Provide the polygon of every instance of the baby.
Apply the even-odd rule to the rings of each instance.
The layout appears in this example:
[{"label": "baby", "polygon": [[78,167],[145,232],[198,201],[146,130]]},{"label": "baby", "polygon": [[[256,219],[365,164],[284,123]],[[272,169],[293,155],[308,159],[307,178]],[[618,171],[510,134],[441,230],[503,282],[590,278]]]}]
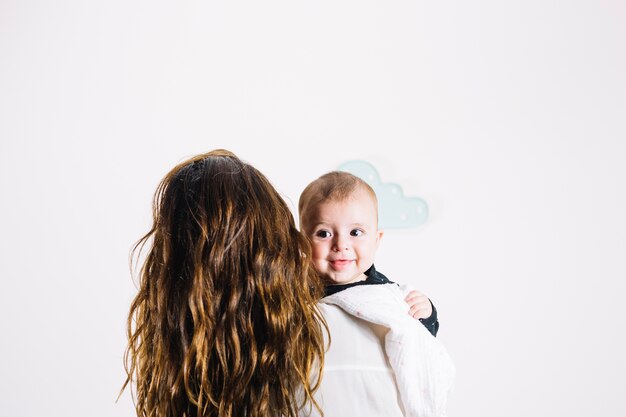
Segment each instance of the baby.
[{"label": "baby", "polygon": [[[391,282],[374,268],[374,257],[383,233],[377,227],[377,201],[374,191],[360,178],[345,172],[329,172],[307,186],[299,199],[300,227],[312,244],[312,265],[326,282],[326,295],[317,306],[327,322],[330,337],[324,360],[324,375],[319,390],[315,396],[327,416],[356,415],[363,417],[445,417],[447,398],[453,384],[456,369],[445,349],[434,336],[438,327],[435,309],[427,297],[416,291],[409,291]],[[424,327],[413,319],[420,319]]]},{"label": "baby", "polygon": [[[378,229],[378,217],[377,200],[374,190],[363,180],[347,172],[332,171],[322,176],[310,183],[301,194],[299,202],[300,228],[310,240],[312,247],[312,259],[314,267],[326,282],[326,296],[331,295],[354,286],[388,284],[392,282],[374,268],[375,254],[384,232]],[[405,299],[409,306],[409,315],[420,320],[432,335],[436,336],[439,326],[436,310],[428,298],[416,290],[408,293]]]}]

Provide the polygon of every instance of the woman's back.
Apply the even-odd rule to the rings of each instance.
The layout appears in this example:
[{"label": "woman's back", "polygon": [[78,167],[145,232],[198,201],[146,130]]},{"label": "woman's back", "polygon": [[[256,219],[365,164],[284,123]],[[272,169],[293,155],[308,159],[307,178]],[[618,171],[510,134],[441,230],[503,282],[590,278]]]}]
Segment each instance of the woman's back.
[{"label": "woman's back", "polygon": [[323,322],[314,303],[321,293],[321,287],[308,262],[309,245],[296,229],[291,212],[276,191],[262,174],[229,152],[219,150],[195,157],[180,164],[166,175],[155,193],[153,228],[136,244],[135,251],[140,251],[147,244],[149,249],[140,274],[138,294],[132,304],[128,322],[129,345],[126,357],[128,378],[126,384],[135,385],[137,415],[142,416],[166,417],[197,416],[296,416],[304,401],[310,401],[317,384],[315,367],[323,363]]}]

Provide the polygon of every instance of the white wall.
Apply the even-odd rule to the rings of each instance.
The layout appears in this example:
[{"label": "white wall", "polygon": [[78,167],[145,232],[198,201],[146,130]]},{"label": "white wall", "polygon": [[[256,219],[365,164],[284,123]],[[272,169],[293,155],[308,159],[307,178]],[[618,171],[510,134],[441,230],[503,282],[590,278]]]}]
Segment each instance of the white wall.
[{"label": "white wall", "polygon": [[0,416],[131,416],[132,406],[128,393],[113,403],[123,380],[122,355],[125,345],[125,317],[134,291],[127,265],[128,248],[148,228],[151,196],[159,180],[174,164],[191,155],[219,147],[230,149],[257,167],[294,203],[306,182],[350,159],[365,159],[377,167],[384,181],[400,182],[407,194],[422,196],[430,203],[431,219],[419,229],[386,233],[376,265],[394,280],[412,282],[432,297],[441,313],[441,337],[457,363],[458,380],[449,408],[449,416],[515,416],[623,417],[626,413],[626,311],[623,300],[626,289],[626,3],[615,1],[256,1],[66,1],[4,0],[0,4],[0,348]]}]

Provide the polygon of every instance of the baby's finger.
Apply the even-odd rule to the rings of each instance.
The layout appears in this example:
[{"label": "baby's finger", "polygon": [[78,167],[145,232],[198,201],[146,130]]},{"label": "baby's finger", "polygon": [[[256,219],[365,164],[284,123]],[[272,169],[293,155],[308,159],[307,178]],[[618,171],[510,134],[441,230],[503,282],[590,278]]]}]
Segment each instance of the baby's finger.
[{"label": "baby's finger", "polygon": [[408,302],[409,300],[421,297],[425,297],[424,296],[423,294],[416,290],[411,290],[413,291],[409,292],[405,298],[405,302],[406,300]]},{"label": "baby's finger", "polygon": [[431,316],[430,312],[423,308],[413,308],[409,311],[409,315],[414,318],[417,319],[427,318]]},{"label": "baby's finger", "polygon": [[424,296],[420,296],[420,297],[410,299],[406,301],[409,306],[411,307],[416,305],[421,306],[429,306],[430,302],[428,298]]},{"label": "baby's finger", "polygon": [[427,318],[431,316],[432,312],[432,308],[429,300],[427,298],[425,302],[414,304],[410,306],[409,313],[412,317],[417,318]]}]

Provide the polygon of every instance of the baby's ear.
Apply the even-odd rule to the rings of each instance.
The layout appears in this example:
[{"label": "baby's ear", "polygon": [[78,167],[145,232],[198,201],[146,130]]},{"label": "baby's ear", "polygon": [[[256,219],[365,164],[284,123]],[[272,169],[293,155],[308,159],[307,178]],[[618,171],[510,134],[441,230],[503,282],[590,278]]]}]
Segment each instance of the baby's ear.
[{"label": "baby's ear", "polygon": [[384,231],[382,230],[377,230],[376,235],[376,239],[378,244],[382,238],[382,237],[384,233]]}]

